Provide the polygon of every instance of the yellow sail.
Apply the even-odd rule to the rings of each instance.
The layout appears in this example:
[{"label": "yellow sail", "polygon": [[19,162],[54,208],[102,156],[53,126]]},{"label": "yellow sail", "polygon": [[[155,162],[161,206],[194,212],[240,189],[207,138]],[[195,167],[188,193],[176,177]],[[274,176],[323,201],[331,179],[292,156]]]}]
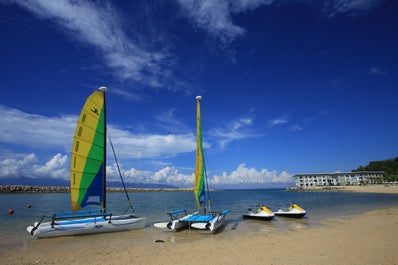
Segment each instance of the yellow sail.
[{"label": "yellow sail", "polygon": [[196,165],[195,172],[194,189],[194,193],[198,209],[204,204],[205,190],[205,171],[203,155],[203,150],[202,139],[201,126],[200,103],[202,96],[196,96],[197,104],[197,129],[196,134],[197,132],[196,153]]},{"label": "yellow sail", "polygon": [[82,110],[76,127],[72,149],[70,171],[70,186],[72,206],[72,211],[76,211],[85,206],[92,204],[100,205],[104,208],[105,192],[105,152],[106,148],[105,139],[106,135],[105,120],[105,90],[93,92],[87,99]]}]

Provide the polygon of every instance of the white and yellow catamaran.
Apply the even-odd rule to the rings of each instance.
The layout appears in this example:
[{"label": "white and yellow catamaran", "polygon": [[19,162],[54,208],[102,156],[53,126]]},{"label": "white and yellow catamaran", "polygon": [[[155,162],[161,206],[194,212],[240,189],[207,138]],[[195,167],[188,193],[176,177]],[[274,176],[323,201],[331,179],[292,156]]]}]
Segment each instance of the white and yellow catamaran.
[{"label": "white and yellow catamaran", "polygon": [[[41,220],[32,226],[27,227],[27,231],[35,238],[42,238],[112,232],[122,231],[141,228],[145,227],[146,217],[138,217],[133,214],[126,214],[115,216],[106,211],[106,116],[105,93],[108,90],[104,87],[100,87],[99,91],[95,91],[88,97],[82,110],[76,128],[72,149],[70,172],[70,188],[72,208],[72,212],[58,212],[49,217],[43,216]],[[99,205],[101,209],[95,210],[79,210],[90,205]],[[126,191],[126,194],[131,209],[132,205]],[[47,218],[51,221],[43,222]]]},{"label": "white and yellow catamaran", "polygon": [[[196,97],[197,111],[197,125],[196,132],[197,136],[196,149],[196,161],[194,187],[194,196],[196,200],[198,211],[194,213],[188,213],[188,211],[183,209],[174,211],[168,213],[171,219],[171,222],[155,223],[154,226],[160,228],[166,228],[175,231],[186,228],[192,228],[211,231],[214,232],[224,225],[226,219],[226,215],[230,210],[225,210],[221,212],[213,213],[211,209],[205,164],[203,150],[200,105],[202,99],[201,95]],[[202,209],[204,213],[200,213]]]}]

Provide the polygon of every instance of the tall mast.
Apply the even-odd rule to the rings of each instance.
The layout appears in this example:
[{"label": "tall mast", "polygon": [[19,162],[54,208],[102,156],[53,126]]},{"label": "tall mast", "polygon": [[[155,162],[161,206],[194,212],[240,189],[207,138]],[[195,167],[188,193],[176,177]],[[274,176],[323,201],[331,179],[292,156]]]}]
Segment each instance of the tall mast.
[{"label": "tall mast", "polygon": [[205,198],[206,200],[205,180],[204,163],[203,156],[202,137],[201,126],[200,103],[202,99],[201,95],[196,97],[197,105],[197,125],[196,132],[197,136],[196,143],[196,158],[195,177],[195,181],[194,190],[196,202],[199,210],[203,204],[205,213],[206,211],[206,207]]},{"label": "tall mast", "polygon": [[103,105],[104,129],[104,144],[103,163],[103,184],[102,182],[103,190],[103,211],[106,212],[106,144],[107,130],[106,111],[106,99],[105,95],[108,89],[107,87],[100,87],[99,90],[100,91],[103,93],[103,99],[104,103]]}]

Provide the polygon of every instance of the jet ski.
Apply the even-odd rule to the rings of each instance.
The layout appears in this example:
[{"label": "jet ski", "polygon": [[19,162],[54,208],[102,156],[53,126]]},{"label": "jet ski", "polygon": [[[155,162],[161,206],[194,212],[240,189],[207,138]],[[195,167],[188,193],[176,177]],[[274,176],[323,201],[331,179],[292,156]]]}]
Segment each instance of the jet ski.
[{"label": "jet ski", "polygon": [[287,210],[280,209],[273,213],[277,216],[293,218],[303,218],[306,213],[306,211],[296,203],[291,203],[293,204],[290,204]]},{"label": "jet ski", "polygon": [[257,210],[257,212],[253,212],[252,209],[248,209],[248,212],[242,215],[243,217],[244,218],[249,219],[253,219],[269,221],[273,219],[275,215],[270,209],[263,205],[261,205]]}]

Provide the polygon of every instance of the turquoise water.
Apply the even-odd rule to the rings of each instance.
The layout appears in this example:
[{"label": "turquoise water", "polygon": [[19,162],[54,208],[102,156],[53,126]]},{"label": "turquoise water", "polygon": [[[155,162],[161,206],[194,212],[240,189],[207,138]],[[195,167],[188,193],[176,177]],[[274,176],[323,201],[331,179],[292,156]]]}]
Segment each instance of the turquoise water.
[{"label": "turquoise water", "polygon": [[[283,190],[231,190],[227,191],[215,191],[211,193],[212,211],[230,210],[225,227],[220,235],[225,236],[233,236],[237,234],[256,233],[283,232],[287,230],[295,230],[310,226],[317,226],[324,220],[328,218],[345,218],[371,210],[394,206],[398,206],[398,195],[390,194],[357,193],[345,192],[287,192]],[[68,193],[37,193],[33,194],[0,194],[0,251],[12,248],[24,248],[32,242],[30,235],[26,231],[27,226],[40,219],[44,215],[50,216],[55,212],[70,210],[70,197]],[[129,194],[133,202],[136,214],[147,218],[147,224],[144,230],[117,234],[121,241],[127,234],[130,241],[132,235],[138,241],[151,241],[158,238],[174,241],[183,241],[199,235],[198,231],[166,232],[153,228],[153,223],[170,220],[166,212],[179,209],[185,209],[196,212],[196,205],[192,192],[138,192]],[[260,204],[264,204],[274,211],[285,207],[292,202],[296,202],[307,210],[307,214],[303,219],[295,220],[275,217],[271,222],[245,220],[240,217],[249,208],[254,208]],[[126,197],[124,193],[108,193],[108,212],[120,214],[127,209]],[[100,235],[79,237],[79,241],[92,240],[88,238],[103,237]],[[8,209],[14,209],[14,214],[8,214]],[[111,234],[104,237],[112,237]],[[28,208],[29,203],[32,207]]]}]

